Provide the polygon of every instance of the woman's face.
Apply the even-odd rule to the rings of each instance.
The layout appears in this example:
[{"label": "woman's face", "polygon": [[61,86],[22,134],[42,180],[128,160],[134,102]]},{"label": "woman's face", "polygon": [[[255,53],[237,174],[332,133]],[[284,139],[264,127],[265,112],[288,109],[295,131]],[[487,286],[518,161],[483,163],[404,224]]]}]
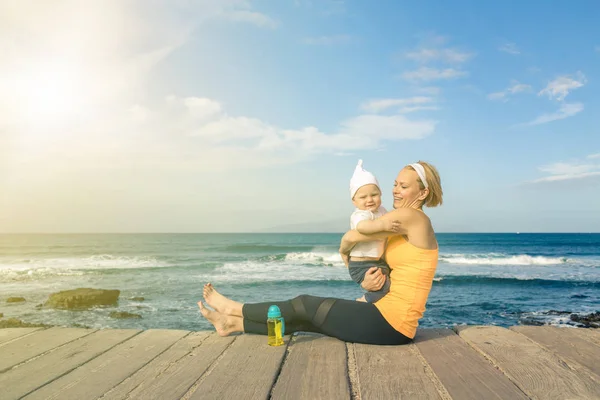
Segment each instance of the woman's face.
[{"label": "woman's face", "polygon": [[421,190],[421,186],[417,179],[418,179],[418,175],[415,170],[404,168],[399,173],[394,183],[393,190],[393,197],[394,201],[393,206],[395,209],[400,208],[419,208],[422,202],[426,197],[428,193],[428,189]]}]

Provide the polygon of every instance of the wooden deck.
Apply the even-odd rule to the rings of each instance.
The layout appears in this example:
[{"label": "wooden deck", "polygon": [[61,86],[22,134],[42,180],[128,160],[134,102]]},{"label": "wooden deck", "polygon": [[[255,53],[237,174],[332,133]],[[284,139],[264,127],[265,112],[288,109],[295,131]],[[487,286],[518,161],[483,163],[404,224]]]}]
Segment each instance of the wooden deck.
[{"label": "wooden deck", "polygon": [[222,338],[211,332],[193,332],[177,330],[95,330],[75,328],[18,328],[0,329],[0,399],[161,399],[328,399],[561,399],[600,399],[600,330],[519,326],[508,329],[490,326],[471,326],[452,329],[421,329],[413,344],[405,346],[377,346],[345,343],[332,338],[316,335],[296,335],[286,340],[286,346],[269,347],[265,336],[245,335]]}]

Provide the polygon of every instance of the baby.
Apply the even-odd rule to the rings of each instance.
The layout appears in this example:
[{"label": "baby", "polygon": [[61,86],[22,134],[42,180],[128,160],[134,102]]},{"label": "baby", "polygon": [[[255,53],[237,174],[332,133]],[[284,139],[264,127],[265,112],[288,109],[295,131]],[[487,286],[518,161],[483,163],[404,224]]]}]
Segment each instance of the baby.
[{"label": "baby", "polygon": [[[377,219],[388,211],[381,204],[381,192],[378,181],[373,174],[363,169],[363,161],[359,160],[350,182],[350,191],[351,199],[356,208],[351,217],[351,229],[355,229],[363,234],[371,234],[388,231],[398,232],[400,228],[399,222]],[[351,252],[348,266],[350,275],[355,282],[361,284],[367,271],[372,267],[378,267],[386,277],[386,281],[380,290],[367,293],[356,301],[375,303],[389,292],[390,284],[389,274],[391,269],[382,258],[386,240],[380,239],[371,241],[357,243]]]}]

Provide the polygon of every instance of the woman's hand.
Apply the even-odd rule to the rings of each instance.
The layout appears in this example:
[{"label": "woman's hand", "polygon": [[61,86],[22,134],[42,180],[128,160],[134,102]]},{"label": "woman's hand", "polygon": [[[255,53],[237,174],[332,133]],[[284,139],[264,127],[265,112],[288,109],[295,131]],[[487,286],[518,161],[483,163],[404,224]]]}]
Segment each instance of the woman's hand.
[{"label": "woman's hand", "polygon": [[365,274],[364,280],[361,284],[362,288],[368,291],[375,291],[379,290],[383,287],[386,278],[384,274],[382,273],[380,268],[376,267],[371,267]]}]

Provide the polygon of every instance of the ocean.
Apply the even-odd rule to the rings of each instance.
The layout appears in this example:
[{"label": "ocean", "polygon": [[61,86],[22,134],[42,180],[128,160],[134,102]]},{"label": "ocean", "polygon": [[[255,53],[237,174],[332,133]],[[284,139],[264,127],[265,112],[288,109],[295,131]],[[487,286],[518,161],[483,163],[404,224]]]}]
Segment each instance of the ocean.
[{"label": "ocean", "polygon": [[[288,299],[303,294],[354,299],[361,296],[361,289],[351,279],[337,252],[341,235],[332,233],[240,234],[205,234],[0,234],[0,313],[28,322],[67,326],[86,326],[94,328],[164,328],[194,330],[212,329],[211,325],[200,316],[196,303],[201,297],[203,284],[211,281],[221,293],[241,302],[257,302]],[[479,324],[505,326],[524,324],[546,324],[570,327],[578,327],[568,316],[600,311],[600,233],[564,234],[480,234],[439,233],[440,256],[436,275],[427,305],[427,310],[420,322],[421,327],[449,327],[462,324]],[[35,306],[46,301],[51,293],[81,287],[120,289],[119,306],[79,311],[40,309]],[[110,311],[125,311],[142,315],[141,319],[112,319]],[[6,304],[6,297],[25,297],[24,303]],[[144,296],[144,301],[131,299]]]}]

